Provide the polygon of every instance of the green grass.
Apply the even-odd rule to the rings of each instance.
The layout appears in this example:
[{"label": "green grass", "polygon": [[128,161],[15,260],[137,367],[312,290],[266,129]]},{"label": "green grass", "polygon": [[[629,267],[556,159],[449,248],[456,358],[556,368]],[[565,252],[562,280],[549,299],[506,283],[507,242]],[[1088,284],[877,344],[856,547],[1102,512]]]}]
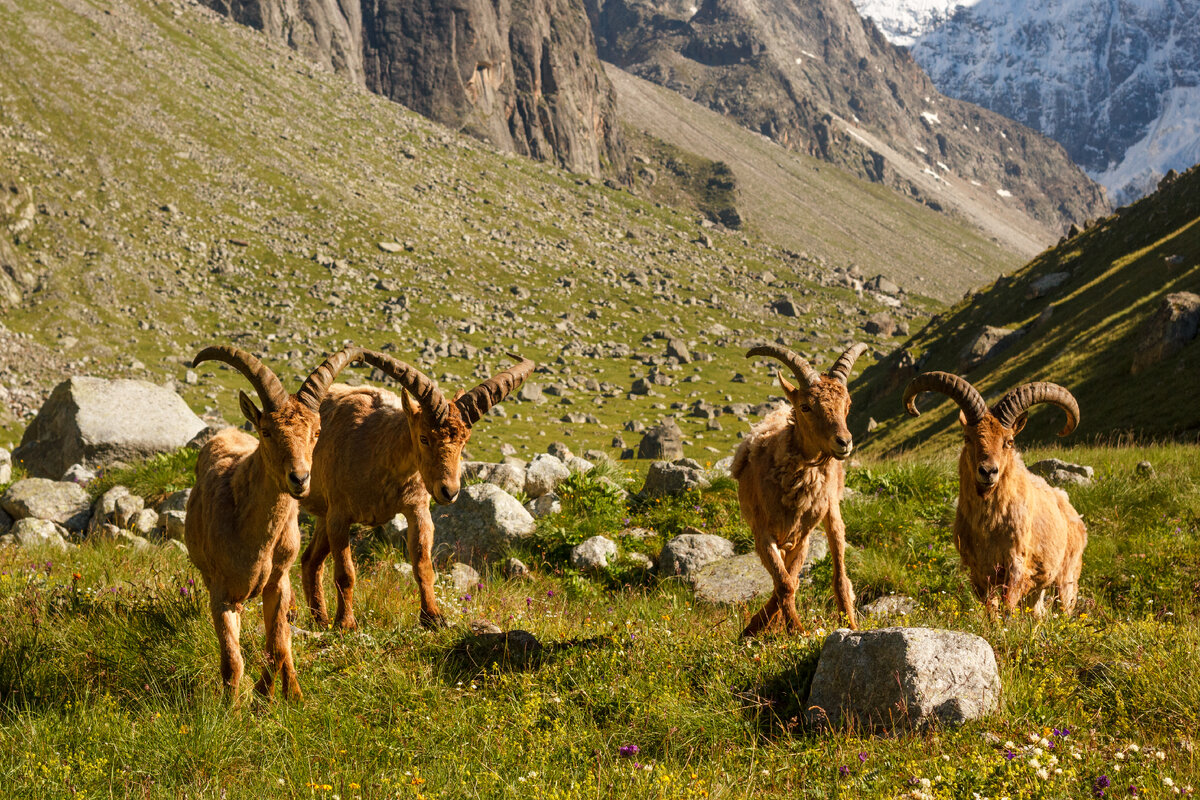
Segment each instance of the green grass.
[{"label": "green grass", "polygon": [[[948,528],[955,491],[951,458],[875,461],[849,471],[856,496],[843,505],[851,548],[850,573],[861,600],[899,591],[920,601],[908,624],[964,629],[986,637],[996,652],[1004,687],[1000,711],[983,722],[892,737],[808,730],[800,720],[823,635],[838,625],[824,561],[798,599],[810,633],[742,643],[736,638],[748,609],[698,604],[681,583],[614,573],[590,578],[568,568],[562,544],[638,524],[656,528],[660,539],[689,524],[734,535],[737,507],[730,483],[661,503],[618,500],[603,481],[576,479],[563,488],[564,514],[542,525],[521,555],[540,552],[531,581],[506,580],[490,572],[469,598],[439,584],[439,596],[455,628],[427,634],[416,627],[416,588],[393,567],[403,555],[378,543],[359,552],[359,633],[297,636],[294,646],[305,699],[301,705],[250,700],[238,711],[221,705],[215,641],[202,589],[184,555],[155,549],[139,553],[89,543],[68,554],[0,549],[0,783],[12,797],[198,797],[229,796],[497,798],[988,797],[1033,798],[1090,797],[1101,775],[1112,783],[1104,796],[1174,797],[1164,778],[1180,787],[1200,785],[1195,743],[1200,729],[1200,467],[1195,446],[1076,448],[1069,454],[1096,467],[1098,482],[1069,492],[1090,527],[1078,617],[1015,617],[998,624],[985,619],[959,571]],[[546,648],[527,664],[475,659],[465,623],[476,618],[534,633]],[[242,630],[249,675],[257,675],[261,605],[251,603]],[[636,490],[641,476],[609,470],[603,475]],[[1155,465],[1156,476],[1140,479],[1134,465],[1144,459]],[[161,486],[162,464],[147,469],[146,485]]]}]

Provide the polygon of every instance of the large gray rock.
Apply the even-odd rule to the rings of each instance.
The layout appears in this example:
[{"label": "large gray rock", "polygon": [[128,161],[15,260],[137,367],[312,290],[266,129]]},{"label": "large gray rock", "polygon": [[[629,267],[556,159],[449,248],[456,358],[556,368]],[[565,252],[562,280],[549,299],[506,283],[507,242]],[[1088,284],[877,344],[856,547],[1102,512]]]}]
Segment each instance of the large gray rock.
[{"label": "large gray rock", "polygon": [[0,499],[0,506],[15,519],[33,518],[52,521],[72,530],[81,531],[86,528],[90,515],[90,496],[79,484],[36,478],[28,478],[13,483]]},{"label": "large gray rock", "polygon": [[483,483],[465,487],[454,504],[434,507],[433,520],[435,527],[435,553],[439,560],[451,554],[459,560],[473,564],[478,564],[502,556],[511,544],[531,534],[535,527],[534,519],[518,500],[494,485]]},{"label": "large gray rock", "polygon": [[189,488],[171,494],[159,504],[158,509],[161,512],[175,511],[186,512],[186,506],[192,490]]},{"label": "large gray rock", "polygon": [[166,539],[173,540],[183,541],[185,529],[186,512],[182,511],[169,510],[160,513],[160,521],[163,527],[163,534]]},{"label": "large gray rock", "polygon": [[639,443],[637,457],[641,459],[660,459],[668,461],[673,461],[683,457],[683,433],[674,419],[667,419],[657,426],[646,431]]},{"label": "large gray rock", "polygon": [[524,491],[529,498],[535,499],[554,491],[558,484],[570,476],[570,471],[562,461],[553,455],[545,454],[539,454],[529,464],[525,473]]},{"label": "large gray rock", "polygon": [[555,492],[550,492],[534,499],[525,504],[525,507],[536,520],[546,516],[562,512],[561,498]]},{"label": "large gray rock", "polygon": [[[700,568],[692,576],[693,588],[698,599],[715,604],[734,604],[743,603],[771,593],[773,589],[773,581],[757,554],[752,552],[731,558],[721,559]],[[800,575],[807,580],[812,565],[826,556],[828,548],[826,539],[822,532],[818,531],[810,535],[809,548]]]},{"label": "large gray rock", "polygon": [[641,493],[645,496],[681,493],[690,489],[705,488],[709,486],[709,481],[703,470],[687,459],[681,459],[674,462],[655,462],[650,466]]},{"label": "large gray rock", "polygon": [[1174,355],[1195,338],[1200,330],[1200,295],[1190,292],[1178,292],[1166,295],[1142,331],[1131,365],[1131,373],[1136,375],[1153,365]]},{"label": "large gray rock", "polygon": [[480,573],[468,564],[458,562],[453,564],[443,578],[453,585],[457,592],[465,594],[475,589],[480,582]]},{"label": "large gray rock", "polygon": [[91,515],[87,530],[89,536],[94,535],[104,524],[110,524],[121,528],[116,519],[118,503],[133,496],[126,486],[116,485],[104,492],[93,504],[91,510]]},{"label": "large gray rock", "polygon": [[116,461],[132,462],[155,454],[181,448],[206,426],[174,391],[147,382],[131,380],[111,380],[89,377],[73,377],[57,386],[26,430],[21,443],[13,455],[34,477],[57,478],[75,463],[90,467],[101,467]]},{"label": "large gray rock", "polygon": [[390,520],[382,526],[382,531],[385,538],[392,546],[405,551],[407,550],[408,520],[403,514],[397,514],[394,518]]},{"label": "large gray rock", "polygon": [[972,369],[982,363],[995,357],[1010,347],[1025,334],[1025,329],[1018,329],[1014,330],[985,325],[960,355],[961,369],[965,371]]},{"label": "large gray rock", "polygon": [[662,575],[689,577],[705,566],[719,560],[729,558],[734,555],[733,543],[722,537],[710,534],[696,533],[683,533],[669,540],[663,547],[658,560],[658,570]]},{"label": "large gray rock", "polygon": [[525,484],[525,469],[512,464],[504,463],[472,462],[463,462],[462,467],[463,476],[471,479],[480,480],[497,486],[510,494],[515,494],[524,490]]},{"label": "large gray rock", "polygon": [[616,543],[604,536],[596,535],[586,540],[573,548],[570,554],[570,562],[574,568],[586,571],[598,571],[608,566],[609,559],[617,554],[618,550]]},{"label": "large gray rock", "polygon": [[806,706],[812,722],[864,729],[891,730],[925,726],[932,723],[958,724],[985,716],[998,706],[1001,686],[994,653],[986,640],[972,634],[936,629],[896,627],[857,632],[841,629],[829,635],[825,640]]},{"label": "large gray rock", "polygon": [[25,518],[16,521],[8,533],[0,538],[0,544],[9,544],[22,547],[31,547],[48,546],[67,551],[71,546],[65,539],[62,527],[50,521],[32,518]]},{"label": "large gray rock", "polygon": [[1055,486],[1064,486],[1069,485],[1088,486],[1092,484],[1095,472],[1091,466],[1075,464],[1052,458],[1042,460],[1029,465],[1028,469],[1035,474],[1039,475]]}]

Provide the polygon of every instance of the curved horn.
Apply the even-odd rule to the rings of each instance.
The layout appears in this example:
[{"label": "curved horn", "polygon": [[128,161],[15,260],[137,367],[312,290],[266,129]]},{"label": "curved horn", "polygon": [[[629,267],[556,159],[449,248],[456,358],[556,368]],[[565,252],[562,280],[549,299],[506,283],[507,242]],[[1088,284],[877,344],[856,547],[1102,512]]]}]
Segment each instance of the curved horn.
[{"label": "curved horn", "polygon": [[751,358],[757,356],[769,356],[779,360],[788,366],[797,378],[807,387],[812,388],[820,379],[820,375],[807,361],[791,350],[783,346],[772,344],[755,346],[747,352],[746,357]]},{"label": "curved horn", "polygon": [[1039,403],[1050,403],[1056,405],[1066,413],[1067,421],[1057,435],[1061,437],[1070,434],[1078,425],[1080,413],[1077,401],[1068,390],[1057,384],[1046,382],[1035,382],[1022,385],[1007,392],[992,408],[992,412],[999,422],[1007,428],[1011,428],[1017,417],[1032,405]]},{"label": "curved horn", "polygon": [[385,354],[369,350],[362,350],[362,360],[386,373],[394,379],[415,398],[425,412],[431,414],[436,423],[442,423],[448,412],[448,404],[441,392],[436,388],[432,380],[414,367]]},{"label": "curved horn", "polygon": [[192,363],[193,368],[205,361],[215,360],[223,362],[237,369],[251,383],[267,412],[279,410],[287,401],[288,395],[278,377],[256,357],[235,347],[222,345],[206,347],[197,354]]},{"label": "curved horn", "polygon": [[331,384],[340,372],[352,362],[362,362],[363,349],[355,347],[347,347],[328,357],[317,369],[312,372],[295,395],[297,400],[314,411],[319,411],[320,405]]},{"label": "curved horn", "polygon": [[518,360],[517,364],[497,374],[457,399],[455,403],[468,426],[473,426],[491,407],[500,402],[522,384],[535,367],[535,362],[510,352],[509,357]]},{"label": "curved horn", "polygon": [[956,402],[966,416],[968,424],[977,424],[987,415],[988,410],[985,402],[977,390],[967,380],[946,372],[934,371],[919,375],[910,382],[903,395],[903,401],[907,412],[913,416],[920,416],[914,401],[917,395],[923,392],[938,392],[946,395]]},{"label": "curved horn", "polygon": [[847,383],[848,376],[856,360],[868,349],[868,345],[861,343],[855,343],[844,351],[827,373],[829,376],[834,378],[844,385]]}]

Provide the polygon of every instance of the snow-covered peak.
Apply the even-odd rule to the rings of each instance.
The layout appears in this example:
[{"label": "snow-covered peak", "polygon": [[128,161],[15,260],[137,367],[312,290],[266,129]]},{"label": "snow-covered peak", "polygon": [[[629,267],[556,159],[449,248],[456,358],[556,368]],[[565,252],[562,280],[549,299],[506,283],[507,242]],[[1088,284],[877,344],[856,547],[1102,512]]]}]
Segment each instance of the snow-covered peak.
[{"label": "snow-covered peak", "polygon": [[908,47],[913,46],[924,34],[950,19],[958,8],[975,6],[981,0],[856,0],[855,5],[862,16],[870,18],[893,44]]}]

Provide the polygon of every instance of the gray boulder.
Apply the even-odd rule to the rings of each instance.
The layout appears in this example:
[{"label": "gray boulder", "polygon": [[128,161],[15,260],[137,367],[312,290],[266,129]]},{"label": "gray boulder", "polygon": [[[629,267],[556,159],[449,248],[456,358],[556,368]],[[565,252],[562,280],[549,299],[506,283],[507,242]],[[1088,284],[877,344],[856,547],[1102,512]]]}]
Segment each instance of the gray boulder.
[{"label": "gray boulder", "polygon": [[526,495],[531,498],[538,498],[553,491],[558,484],[570,476],[570,471],[561,460],[551,454],[540,454],[531,461],[526,469],[525,476],[524,490]]},{"label": "gray boulder", "polygon": [[591,471],[595,466],[593,462],[583,458],[572,455],[562,460],[564,464],[571,473],[586,473]]},{"label": "gray boulder", "polygon": [[503,569],[503,573],[506,577],[518,579],[530,576],[530,571],[526,564],[520,560],[514,557],[510,557],[505,563]]},{"label": "gray boulder", "polygon": [[468,563],[476,564],[501,556],[512,543],[531,534],[535,527],[534,519],[516,499],[496,486],[485,483],[465,487],[454,504],[434,508],[433,520],[435,527],[434,552],[440,556],[452,554],[458,559]]},{"label": "gray boulder", "polygon": [[160,513],[160,521],[163,526],[163,533],[166,539],[180,541],[184,541],[186,513],[182,511],[170,510]]},{"label": "gray boulder", "polygon": [[457,592],[467,593],[473,590],[480,583],[480,574],[472,566],[457,561],[450,568],[443,578],[452,584]]},{"label": "gray boulder", "polygon": [[1196,337],[1200,329],[1200,295],[1190,292],[1177,292],[1166,295],[1142,331],[1131,365],[1131,373],[1136,375],[1153,365],[1173,356]]},{"label": "gray boulder", "polygon": [[1048,483],[1057,486],[1075,485],[1080,486],[1088,486],[1093,483],[1094,471],[1091,466],[1075,464],[1052,458],[1042,460],[1029,465],[1028,469],[1035,474],[1045,478]]},{"label": "gray boulder", "polygon": [[387,541],[394,547],[406,552],[407,547],[408,523],[406,517],[402,514],[397,514],[394,518],[390,520],[382,526],[382,532]]},{"label": "gray boulder", "polygon": [[982,717],[998,707],[1001,686],[994,653],[986,640],[972,634],[936,629],[896,627],[857,632],[841,629],[829,635],[824,642],[806,706],[812,723],[889,731],[938,724],[959,724]]},{"label": "gray boulder", "polygon": [[561,501],[558,495],[554,492],[550,492],[534,499],[525,504],[525,507],[535,519],[539,519],[545,516],[560,513],[562,509]]},{"label": "gray boulder", "polygon": [[6,448],[0,448],[0,485],[8,483],[12,480],[12,471],[11,454]]},{"label": "gray boulder", "polygon": [[510,494],[515,494],[524,490],[525,484],[525,469],[516,465],[507,463],[469,462],[462,462],[462,475],[465,479],[483,481],[497,486]]},{"label": "gray boulder", "polygon": [[51,521],[33,518],[24,518],[16,521],[11,528],[9,533],[0,538],[0,544],[7,544],[23,547],[31,547],[50,546],[64,551],[71,548],[64,535],[65,531],[62,527]]},{"label": "gray boulder", "polygon": [[191,488],[178,491],[173,493],[160,503],[158,507],[158,511],[163,512],[174,511],[185,512],[187,503],[191,493]]},{"label": "gray boulder", "polygon": [[131,528],[138,516],[145,508],[144,500],[139,496],[127,493],[116,500],[114,512],[110,521],[119,528]]},{"label": "gray boulder", "polygon": [[638,447],[637,458],[642,459],[658,459],[673,461],[683,457],[683,433],[674,419],[666,419],[658,426],[649,429],[644,433]]},{"label": "gray boulder", "polygon": [[705,488],[709,486],[709,481],[703,470],[685,458],[670,463],[661,461],[652,463],[641,491],[642,496],[652,496],[668,494],[677,494],[692,489]]},{"label": "gray boulder", "polygon": [[131,462],[184,446],[206,426],[174,391],[144,381],[73,377],[57,386],[24,433],[21,444],[12,456],[35,477],[57,478],[76,463],[95,468],[119,461]]},{"label": "gray boulder", "polygon": [[733,543],[722,537],[710,534],[696,533],[683,533],[669,540],[663,547],[658,560],[658,570],[662,575],[690,577],[704,566],[723,559],[731,558],[734,554]]},{"label": "gray boulder", "polygon": [[31,518],[51,521],[64,526],[69,530],[81,531],[86,528],[90,514],[90,499],[86,491],[78,484],[48,480],[43,478],[28,478],[14,482],[0,499],[0,507],[16,520]]},{"label": "gray boulder", "polygon": [[984,326],[961,354],[961,370],[969,370],[994,357],[1007,349],[1026,333],[1024,329],[1007,329],[990,326]]},{"label": "gray boulder", "polygon": [[598,571],[608,566],[609,559],[617,554],[618,548],[615,542],[601,535],[596,535],[586,540],[573,548],[570,554],[571,565],[577,569],[588,571]]},{"label": "gray boulder", "polygon": [[[716,561],[701,568],[692,575],[693,588],[698,599],[715,604],[734,604],[743,603],[771,593],[773,589],[773,581],[756,553],[749,553]],[[816,531],[809,537],[809,548],[799,575],[806,581],[813,565],[827,556],[828,547],[826,538],[821,531]]]},{"label": "gray boulder", "polygon": [[142,536],[150,536],[159,528],[160,524],[159,513],[153,509],[149,508],[142,508],[131,520],[130,527],[133,531]]},{"label": "gray boulder", "polygon": [[107,490],[93,503],[87,533],[90,536],[96,533],[100,527],[106,524],[112,524],[119,527],[116,519],[118,503],[126,498],[132,497],[130,490],[126,487],[118,485]]},{"label": "gray boulder", "polygon": [[97,478],[97,473],[93,470],[81,464],[74,464],[58,479],[63,482],[72,482],[80,484],[86,484]]}]

